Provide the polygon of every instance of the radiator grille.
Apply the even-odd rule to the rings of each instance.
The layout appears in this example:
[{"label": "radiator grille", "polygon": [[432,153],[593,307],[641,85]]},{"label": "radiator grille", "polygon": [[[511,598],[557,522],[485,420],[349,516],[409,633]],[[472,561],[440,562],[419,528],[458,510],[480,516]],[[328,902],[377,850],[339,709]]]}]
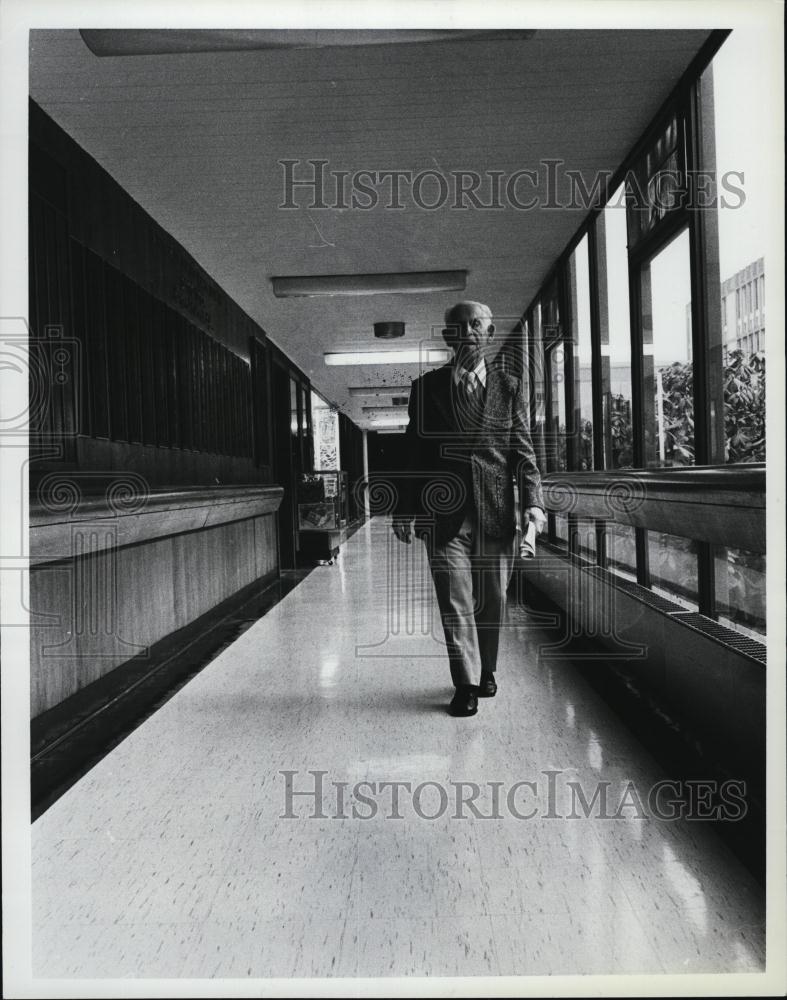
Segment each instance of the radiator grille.
[{"label": "radiator grille", "polygon": [[647,605],[657,610],[667,613],[674,613],[683,610],[681,606],[643,587],[635,582],[616,575],[604,569],[597,567],[589,571],[597,578],[606,582],[618,589],[640,600]]},{"label": "radiator grille", "polygon": [[[582,566],[583,571],[595,578],[639,600],[651,608],[662,612],[689,627],[764,665],[767,661],[767,649],[765,644],[733,630],[697,612],[688,611],[680,605],[642,586],[634,581],[618,576],[606,569],[596,566]],[[547,550],[568,559],[567,552],[549,544],[539,543]]]},{"label": "radiator grille", "polygon": [[747,636],[745,636],[698,613],[687,612],[676,614],[674,618],[697,630],[762,663],[766,665],[767,650],[764,644]]}]

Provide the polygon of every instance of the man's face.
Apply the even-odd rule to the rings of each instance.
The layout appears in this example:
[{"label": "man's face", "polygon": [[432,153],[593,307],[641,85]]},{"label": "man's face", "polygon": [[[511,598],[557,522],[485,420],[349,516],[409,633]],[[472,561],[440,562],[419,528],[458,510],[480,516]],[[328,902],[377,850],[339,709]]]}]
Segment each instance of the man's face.
[{"label": "man's face", "polygon": [[452,347],[456,361],[466,366],[474,365],[481,358],[485,347],[491,340],[495,331],[490,317],[476,306],[461,304],[451,311],[444,335],[447,344]]}]

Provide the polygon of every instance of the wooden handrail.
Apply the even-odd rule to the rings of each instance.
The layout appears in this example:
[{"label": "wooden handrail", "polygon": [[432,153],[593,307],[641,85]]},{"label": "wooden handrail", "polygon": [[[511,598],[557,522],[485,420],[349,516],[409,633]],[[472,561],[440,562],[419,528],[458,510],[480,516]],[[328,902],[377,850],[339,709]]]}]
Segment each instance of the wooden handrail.
[{"label": "wooden handrail", "polygon": [[545,501],[548,512],[623,523],[723,546],[755,552],[764,552],[766,544],[765,493],[766,477],[764,463],[741,465],[550,473],[543,478]]}]

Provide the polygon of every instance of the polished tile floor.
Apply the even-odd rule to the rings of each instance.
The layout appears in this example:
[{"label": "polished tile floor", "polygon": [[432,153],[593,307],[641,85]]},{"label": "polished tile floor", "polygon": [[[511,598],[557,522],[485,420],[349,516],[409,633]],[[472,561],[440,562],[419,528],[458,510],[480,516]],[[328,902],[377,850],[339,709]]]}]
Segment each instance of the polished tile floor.
[{"label": "polished tile floor", "polygon": [[[512,608],[501,641],[498,697],[481,702],[477,717],[457,721],[444,712],[451,687],[421,543],[406,548],[393,541],[384,520],[375,519],[347,541],[337,565],[318,568],[58,800],[33,826],[33,975],[47,977],[475,976],[592,973],[758,972],[764,969],[764,899],[756,882],[704,824],[643,819],[649,788],[662,777],[659,767],[572,668],[539,652],[556,635],[523,608]],[[607,819],[592,794],[605,787]],[[580,791],[591,815],[582,814]]]}]

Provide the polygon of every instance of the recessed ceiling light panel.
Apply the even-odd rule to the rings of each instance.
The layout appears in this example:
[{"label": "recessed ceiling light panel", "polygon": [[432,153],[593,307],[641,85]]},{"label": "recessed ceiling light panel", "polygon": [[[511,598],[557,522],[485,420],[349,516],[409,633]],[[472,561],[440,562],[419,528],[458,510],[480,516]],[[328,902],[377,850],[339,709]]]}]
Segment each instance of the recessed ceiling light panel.
[{"label": "recessed ceiling light panel", "polygon": [[366,415],[373,418],[381,418],[394,417],[401,420],[407,415],[403,407],[392,406],[362,406],[362,412]]},{"label": "recessed ceiling light panel", "polygon": [[340,296],[359,296],[381,294],[425,293],[464,290],[466,286],[467,270],[403,272],[343,275],[276,276],[271,278],[274,295],[279,298],[289,297]]},{"label": "recessed ceiling light panel", "polygon": [[80,29],[80,35],[91,52],[98,57],[120,56],[182,54],[315,48],[468,41],[520,41],[530,39],[535,29],[475,30],[349,29],[271,29],[267,30],[207,29],[128,29]]},{"label": "recessed ceiling light panel", "polygon": [[385,396],[410,392],[410,385],[393,384],[389,386],[384,384],[378,384],[367,386],[352,386],[348,387],[348,393],[352,396]]},{"label": "recessed ceiling light panel", "polygon": [[326,352],[324,356],[325,364],[329,366],[356,365],[407,364],[442,364],[447,362],[449,358],[449,352],[445,349],[428,349],[422,350],[417,347],[411,349],[393,350],[366,350]]}]

